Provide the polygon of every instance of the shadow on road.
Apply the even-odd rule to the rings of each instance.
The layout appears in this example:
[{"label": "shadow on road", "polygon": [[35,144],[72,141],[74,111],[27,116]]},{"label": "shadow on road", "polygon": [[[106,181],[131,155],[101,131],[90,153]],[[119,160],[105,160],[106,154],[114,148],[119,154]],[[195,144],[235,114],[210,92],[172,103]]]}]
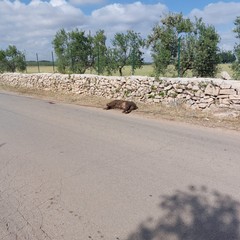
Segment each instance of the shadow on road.
[{"label": "shadow on road", "polygon": [[149,227],[149,221],[143,222],[136,231],[129,236],[128,240],[240,240],[240,225],[239,212],[240,203],[231,198],[230,196],[222,194],[216,191],[209,191],[205,186],[198,188],[191,186],[185,191],[176,191],[172,196],[162,196],[161,199],[160,207],[164,214],[155,222],[153,226]]},{"label": "shadow on road", "polygon": [[0,147],[4,146],[6,143],[2,143],[1,145],[0,143]]}]

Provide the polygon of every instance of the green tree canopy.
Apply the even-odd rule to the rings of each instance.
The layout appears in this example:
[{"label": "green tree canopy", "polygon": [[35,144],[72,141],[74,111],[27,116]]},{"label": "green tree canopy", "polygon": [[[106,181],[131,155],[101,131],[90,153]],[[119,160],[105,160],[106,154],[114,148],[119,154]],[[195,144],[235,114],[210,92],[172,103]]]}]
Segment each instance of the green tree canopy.
[{"label": "green tree canopy", "polygon": [[222,52],[221,50],[219,54],[220,62],[223,63],[232,63],[236,61],[236,57],[233,51],[222,50]]},{"label": "green tree canopy", "polygon": [[62,73],[66,73],[67,69],[69,69],[70,64],[69,43],[69,36],[67,32],[63,29],[60,29],[56,34],[52,43],[53,43],[54,48],[57,58],[57,65],[58,71]]},{"label": "green tree canopy", "polygon": [[27,69],[26,68],[25,54],[17,49],[16,46],[12,45],[9,45],[7,49],[4,51],[5,50],[0,50],[0,72],[14,72],[17,70],[21,72],[22,72]]},{"label": "green tree canopy", "polygon": [[92,50],[92,39],[90,35],[86,36],[84,31],[79,31],[77,28],[76,30],[69,33],[69,37],[70,41],[69,40],[69,45],[70,63],[71,61],[70,70],[73,72],[82,74],[83,73],[90,67],[92,66],[92,60],[91,56]]},{"label": "green tree canopy", "polygon": [[170,13],[161,19],[160,23],[153,28],[152,32],[148,37],[148,46],[151,46],[153,60],[156,74],[165,74],[168,65],[173,64],[177,70],[179,67],[180,75],[184,75],[187,70],[192,70],[196,76],[213,76],[216,70],[216,66],[218,62],[218,54],[217,56],[218,49],[217,45],[219,41],[219,37],[214,28],[203,23],[201,19],[196,19],[192,21],[188,18],[184,18],[182,14]]},{"label": "green tree canopy", "polygon": [[195,32],[194,30],[196,40],[195,45],[194,58],[193,65],[192,70],[193,68],[193,74],[198,77],[214,77],[217,71],[217,66],[219,62],[219,51],[218,44],[220,40],[220,38],[215,29],[213,26],[207,25],[201,20],[203,19],[196,19],[195,28]]},{"label": "green tree canopy", "polygon": [[234,48],[234,52],[236,57],[236,61],[232,64],[232,68],[234,72],[234,78],[239,79],[240,79],[240,16],[238,16],[234,22],[235,27],[234,30],[233,30],[236,35],[236,37],[238,41],[238,43],[237,41]]},{"label": "green tree canopy", "polygon": [[80,73],[84,73],[92,64],[92,38],[90,34],[86,36],[85,32],[80,30],[76,29],[70,32],[66,32],[63,28],[57,32],[54,38],[53,43],[54,49],[57,56],[57,61],[58,71],[64,73],[68,72]]},{"label": "green tree canopy", "polygon": [[[178,48],[178,40],[181,34],[186,36],[192,31],[193,25],[189,19],[184,19],[182,14],[176,14],[170,13],[161,19],[160,23],[153,28],[152,33],[148,37],[147,45],[152,47],[152,54],[156,75],[164,74],[166,70],[168,65],[173,64],[177,64]],[[186,44],[182,45],[187,49],[191,45]],[[183,38],[181,37],[181,38],[183,42]]]},{"label": "green tree canopy", "polygon": [[56,33],[53,42],[54,49],[57,56],[57,61],[58,71],[63,73],[70,72],[83,74],[88,69],[95,69],[99,73],[103,73],[106,67],[107,62],[106,57],[107,48],[106,47],[106,37],[103,30],[98,30],[94,36],[93,36],[77,29],[76,29],[67,33],[63,28]]},{"label": "green tree canopy", "polygon": [[99,74],[103,74],[107,66],[107,54],[106,39],[107,39],[104,33],[104,30],[100,30],[96,32],[96,33],[93,37],[93,46],[92,55],[93,61],[92,59],[93,67],[98,73]]},{"label": "green tree canopy", "polygon": [[123,67],[127,65],[131,65],[132,67],[132,71],[133,75],[136,68],[140,68],[143,64],[143,53],[142,48],[144,47],[145,43],[140,34],[135,32],[131,30],[128,30],[126,34],[122,33],[116,33],[113,40],[112,41],[112,49],[109,50],[108,53],[109,60],[108,61],[112,62],[111,66],[112,70],[116,71],[117,69],[119,72],[120,76],[122,76],[122,71]]}]

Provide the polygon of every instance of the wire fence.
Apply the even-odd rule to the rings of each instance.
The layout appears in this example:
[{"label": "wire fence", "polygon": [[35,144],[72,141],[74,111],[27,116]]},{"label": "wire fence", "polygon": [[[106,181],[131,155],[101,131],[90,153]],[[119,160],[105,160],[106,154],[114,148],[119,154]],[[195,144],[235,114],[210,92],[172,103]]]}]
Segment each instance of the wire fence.
[{"label": "wire fence", "polygon": [[26,69],[26,73],[34,73],[39,72],[37,73],[46,72],[53,72],[53,73],[57,71],[56,66],[54,54],[55,53],[51,52],[51,60],[39,60],[39,55],[37,52],[35,55],[36,59],[34,60],[32,60],[26,61],[27,68]]}]

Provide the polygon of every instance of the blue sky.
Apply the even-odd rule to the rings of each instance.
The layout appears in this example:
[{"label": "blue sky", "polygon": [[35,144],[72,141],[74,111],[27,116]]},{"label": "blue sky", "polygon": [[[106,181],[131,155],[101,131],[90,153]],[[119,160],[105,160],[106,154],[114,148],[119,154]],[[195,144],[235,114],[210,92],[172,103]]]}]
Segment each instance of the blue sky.
[{"label": "blue sky", "polygon": [[[145,0],[140,2],[147,4],[154,4],[159,3],[159,2],[168,6],[169,10],[173,12],[182,12],[183,14],[187,14],[192,11],[191,10],[195,8],[202,9],[209,4],[214,3],[220,2],[221,1],[207,0],[161,0],[163,1],[155,0]],[[99,1],[99,3],[95,4],[81,4],[81,8],[85,11],[86,14],[90,14],[92,10],[96,9],[96,7],[101,7],[105,5],[116,3],[127,4],[137,2],[135,1],[125,0],[119,1],[111,0],[107,0],[105,1]],[[230,0],[225,0],[227,1],[222,1],[228,3],[234,1]],[[234,2],[238,2],[240,1],[236,1]]]},{"label": "blue sky", "polygon": [[[201,17],[205,23],[213,25],[219,33],[221,40],[219,47],[226,50],[232,50],[234,45],[237,41],[232,31],[233,27],[233,23],[237,16],[240,16],[240,0],[234,0],[230,1],[226,0],[221,1],[207,0],[149,0],[135,1],[125,0],[121,1],[107,0],[0,0],[0,49],[5,49],[10,45],[15,45],[20,50],[25,52],[28,60],[36,58],[36,53],[38,53],[39,59],[51,59],[51,53],[53,50],[52,41],[57,31],[62,28],[69,30],[77,28],[86,31],[94,32],[100,29],[104,29],[108,39],[112,39],[116,32],[123,32],[131,29],[139,33],[145,38],[151,31],[154,25],[159,22],[161,16],[170,12],[182,12],[184,16],[192,19],[195,17]],[[145,59],[150,60],[150,52],[146,50]]]}]

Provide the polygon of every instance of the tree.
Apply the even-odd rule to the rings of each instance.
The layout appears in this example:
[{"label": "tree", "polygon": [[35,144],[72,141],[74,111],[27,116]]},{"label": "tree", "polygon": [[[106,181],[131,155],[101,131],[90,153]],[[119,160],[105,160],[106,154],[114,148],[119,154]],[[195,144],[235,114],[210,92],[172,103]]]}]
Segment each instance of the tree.
[{"label": "tree", "polygon": [[92,66],[91,56],[92,50],[92,39],[90,35],[86,36],[84,31],[79,31],[77,28],[76,30],[69,33],[70,42],[69,47],[71,61],[71,65],[70,68],[72,72],[83,74],[87,69],[88,68]]},{"label": "tree", "polygon": [[58,71],[62,73],[66,73],[67,69],[68,69],[70,64],[69,51],[69,37],[67,32],[63,29],[60,29],[56,34],[52,43],[54,47],[55,52],[57,57],[57,65]]},{"label": "tree", "polygon": [[235,27],[233,31],[234,31],[235,34],[236,32],[236,38],[238,39],[238,43],[235,44],[234,51],[236,57],[236,61],[232,64],[232,68],[234,72],[234,76],[236,79],[240,79],[240,16],[238,16],[234,22]]},{"label": "tree", "polygon": [[116,33],[113,40],[112,41],[113,48],[112,49],[108,51],[109,57],[112,57],[109,59],[115,63],[110,65],[114,71],[118,70],[121,77],[123,75],[122,70],[124,66],[128,65],[132,65],[132,74],[136,68],[140,68],[143,64],[143,57],[142,59],[143,53],[142,49],[145,45],[144,41],[140,35],[140,34],[135,32],[131,30],[128,30],[126,34],[122,33]]},{"label": "tree", "polygon": [[[171,13],[161,19],[160,23],[153,28],[152,33],[148,37],[147,46],[152,48],[152,54],[156,75],[165,74],[168,65],[173,64],[177,67],[178,61],[178,46],[179,40],[181,40],[182,46],[181,56],[183,57],[181,61],[185,64],[181,64],[182,68],[182,73],[186,71],[190,67],[188,63],[192,61],[187,58],[188,53],[184,56],[183,52],[184,48],[187,52],[189,52],[187,48],[191,46],[186,43],[185,39],[192,30],[193,25],[189,19],[184,19],[182,14],[173,14]],[[188,66],[187,69],[184,69],[184,65]]]},{"label": "tree", "polygon": [[118,62],[116,60],[116,54],[115,49],[111,48],[107,48],[106,55],[106,70],[108,75],[111,75],[112,73],[117,71],[118,69]]},{"label": "tree", "polygon": [[92,63],[92,38],[90,35],[86,36],[84,31],[80,31],[77,29],[70,32],[66,32],[63,28],[55,35],[53,42],[55,52],[57,56],[57,65],[60,72],[64,73],[68,71],[81,74],[85,72],[87,68],[91,67]]},{"label": "tree", "polygon": [[106,37],[104,33],[104,30],[98,30],[93,38],[93,51],[92,49],[93,57],[93,67],[97,72],[99,74],[103,74],[107,66],[107,52],[106,41]]},{"label": "tree", "polygon": [[5,50],[0,50],[0,72],[4,72],[5,71],[10,72],[14,72],[17,70],[21,72],[22,72],[27,69],[26,68],[25,54],[17,49],[16,46],[12,45],[9,45],[7,49],[4,51]]},{"label": "tree", "polygon": [[219,50],[218,46],[217,46],[220,40],[220,38],[215,29],[213,26],[209,26],[202,22],[202,19],[196,19],[195,30],[196,42],[194,55],[193,70],[193,74],[198,77],[214,77],[217,71],[217,66],[219,62],[219,56],[218,54]]},{"label": "tree", "polygon": [[232,63],[236,61],[236,57],[233,52],[234,51],[228,51],[222,50],[219,54],[220,62],[225,64],[226,63]]},{"label": "tree", "polygon": [[201,19],[196,19],[194,23],[188,18],[185,19],[182,14],[175,14],[171,13],[161,19],[160,23],[154,27],[152,32],[148,37],[148,45],[151,49],[156,73],[156,75],[165,74],[168,65],[173,64],[177,70],[178,68],[180,76],[184,75],[187,70],[192,70],[196,76],[203,76],[207,75],[212,76],[215,72],[218,61],[217,50],[218,52],[217,44],[219,41],[219,37],[215,30],[212,26],[206,26]]},{"label": "tree", "polygon": [[0,50],[0,73],[4,73],[2,72],[6,71],[7,62],[6,55],[6,54],[4,50]]}]

